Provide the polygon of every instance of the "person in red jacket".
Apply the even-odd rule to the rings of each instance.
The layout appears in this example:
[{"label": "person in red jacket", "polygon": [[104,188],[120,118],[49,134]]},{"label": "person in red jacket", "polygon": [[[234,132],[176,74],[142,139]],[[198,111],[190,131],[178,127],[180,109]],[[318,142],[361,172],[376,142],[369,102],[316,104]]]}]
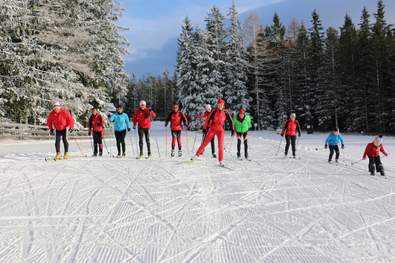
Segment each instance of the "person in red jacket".
[{"label": "person in red jacket", "polygon": [[207,135],[205,139],[199,148],[195,156],[191,160],[195,160],[203,154],[204,150],[214,137],[217,136],[218,140],[218,157],[220,166],[225,166],[223,165],[224,153],[224,134],[225,132],[224,127],[226,120],[230,121],[231,125],[232,136],[234,136],[234,127],[232,118],[229,113],[225,109],[225,102],[222,98],[217,101],[217,107],[211,114],[208,121],[208,125],[209,129]]},{"label": "person in red jacket", "polygon": [[74,127],[74,120],[70,113],[62,108],[60,102],[54,103],[52,112],[49,115],[47,119],[47,125],[50,131],[50,134],[56,136],[55,143],[56,153],[55,160],[61,160],[60,143],[61,139],[63,141],[64,149],[64,154],[63,159],[66,160],[70,158],[68,153],[69,149],[69,144],[67,140],[67,127],[71,132]]},{"label": "person in red jacket", "polygon": [[362,158],[364,161],[368,156],[369,160],[369,169],[370,173],[374,176],[375,174],[375,170],[383,176],[385,176],[384,168],[381,161],[380,154],[381,153],[382,153],[386,156],[388,156],[388,154],[385,150],[382,141],[382,137],[376,137],[371,143],[367,144],[367,145]]},{"label": "person in red jacket", "polygon": [[281,136],[285,136],[286,140],[285,155],[286,157],[288,154],[289,148],[292,144],[292,148],[293,158],[296,158],[296,137],[298,133],[299,137],[301,136],[301,130],[299,122],[296,119],[296,114],[292,113],[289,120],[286,122],[282,130],[281,135]]},{"label": "person in red jacket", "polygon": [[175,157],[175,148],[176,142],[177,140],[178,148],[178,157],[179,157],[183,156],[182,155],[181,134],[183,126],[183,124],[188,127],[188,120],[186,116],[183,112],[180,111],[180,105],[177,103],[173,105],[173,107],[172,111],[167,117],[165,123],[165,127],[167,127],[169,123],[171,123],[170,124],[172,139],[171,147],[172,147],[171,153],[171,157]]},{"label": "person in red jacket", "polygon": [[146,103],[143,99],[139,104],[139,108],[134,112],[133,117],[133,129],[136,129],[136,125],[138,128],[139,142],[139,146],[140,152],[139,157],[136,158],[140,160],[143,156],[143,139],[145,135],[145,137],[147,147],[148,155],[147,159],[151,157],[150,137],[151,119],[157,118],[157,114],[149,108],[147,107]]},{"label": "person in red jacket", "polygon": [[89,136],[93,135],[94,148],[93,157],[97,157],[98,153],[99,153],[100,158],[103,154],[103,141],[104,131],[105,121],[103,116],[98,112],[96,108],[92,108],[91,113],[92,113],[90,117],[88,127],[89,129],[88,134]]},{"label": "person in red jacket", "polygon": [[[198,119],[204,121],[202,128],[203,133],[202,142],[204,141],[207,135],[209,129],[208,125],[210,114],[211,116],[212,110],[211,105],[207,104],[205,107],[206,111],[203,113],[197,116]],[[214,137],[211,142],[211,146],[212,154],[213,158],[217,158],[215,151],[215,142]]]}]

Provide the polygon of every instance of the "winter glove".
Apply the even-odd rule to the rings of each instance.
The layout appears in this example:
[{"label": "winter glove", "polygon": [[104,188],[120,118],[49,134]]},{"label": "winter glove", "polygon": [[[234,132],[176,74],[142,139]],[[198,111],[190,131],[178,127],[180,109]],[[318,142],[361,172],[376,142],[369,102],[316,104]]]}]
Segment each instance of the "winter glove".
[{"label": "winter glove", "polygon": [[129,132],[132,130],[129,128],[126,130]]},{"label": "winter glove", "polygon": [[107,116],[110,117],[112,115],[110,111],[108,114],[107,112]]},{"label": "winter glove", "polygon": [[232,138],[235,134],[235,131],[233,129],[231,132],[231,133]]},{"label": "winter glove", "polygon": [[281,135],[282,138],[284,135],[284,133],[279,134]]},{"label": "winter glove", "polygon": [[134,131],[136,128],[135,124],[133,127]]},{"label": "winter glove", "polygon": [[329,148],[328,147],[327,143],[326,145],[325,143],[325,149]]},{"label": "winter glove", "polygon": [[53,136],[55,135],[55,133],[54,129],[51,129],[50,131],[50,135]]},{"label": "winter glove", "polygon": [[149,114],[148,113],[144,113],[144,117],[145,119],[149,118]]},{"label": "winter glove", "polygon": [[89,131],[88,134],[88,136],[91,136],[91,131]]},{"label": "winter glove", "polygon": [[343,145],[342,143],[341,148],[344,149],[345,147],[344,143]]}]

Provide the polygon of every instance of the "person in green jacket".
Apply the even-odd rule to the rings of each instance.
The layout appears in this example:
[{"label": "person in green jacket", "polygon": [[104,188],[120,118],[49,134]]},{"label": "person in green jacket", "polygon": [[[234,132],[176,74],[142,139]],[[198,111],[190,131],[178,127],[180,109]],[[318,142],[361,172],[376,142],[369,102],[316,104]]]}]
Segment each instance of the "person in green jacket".
[{"label": "person in green jacket", "polygon": [[241,108],[238,114],[234,116],[234,126],[237,136],[238,143],[237,144],[237,155],[238,159],[241,159],[241,150],[242,138],[244,142],[244,151],[245,159],[249,160],[248,155],[248,142],[247,137],[249,129],[252,127],[252,119],[250,115],[248,114],[244,108]]}]

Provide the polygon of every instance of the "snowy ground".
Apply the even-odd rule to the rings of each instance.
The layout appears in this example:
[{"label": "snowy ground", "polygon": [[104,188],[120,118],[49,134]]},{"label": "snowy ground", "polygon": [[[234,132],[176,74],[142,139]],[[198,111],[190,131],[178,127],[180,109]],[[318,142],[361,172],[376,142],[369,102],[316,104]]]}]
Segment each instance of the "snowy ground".
[{"label": "snowy ground", "polygon": [[[279,136],[269,132],[250,134],[251,162],[235,160],[236,143],[227,137],[226,163],[231,170],[217,167],[217,162],[207,156],[193,164],[166,157],[164,129],[155,126],[152,143],[155,159],[138,161],[133,158],[130,136],[127,141],[129,158],[120,160],[106,156],[100,159],[82,157],[75,143],[71,142],[73,157],[71,161],[45,162],[43,158],[53,156],[53,143],[43,142],[0,144],[0,262],[245,262],[395,262],[395,160],[393,156],[383,159],[388,174],[386,178],[368,176],[365,162],[351,166],[349,162],[359,160],[365,144],[372,138],[361,136],[346,136],[346,156],[338,166],[327,164],[327,152],[323,150],[324,134],[304,135],[298,144],[300,160],[284,159],[276,156]],[[190,133],[188,142],[184,141],[186,161],[192,151],[195,134]],[[386,149],[395,156],[395,138],[385,138]],[[88,154],[90,142],[81,142],[82,148]],[[159,158],[156,142],[156,137],[161,153]]]}]

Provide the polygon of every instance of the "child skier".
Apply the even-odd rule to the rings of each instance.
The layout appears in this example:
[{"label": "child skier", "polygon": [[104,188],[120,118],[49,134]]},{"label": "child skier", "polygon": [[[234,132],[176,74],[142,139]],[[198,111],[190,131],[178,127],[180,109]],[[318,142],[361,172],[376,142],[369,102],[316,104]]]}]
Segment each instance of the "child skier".
[{"label": "child skier", "polygon": [[338,128],[337,128],[333,130],[327,138],[325,144],[325,149],[327,149],[329,144],[329,148],[330,152],[328,162],[331,163],[334,154],[336,151],[336,155],[335,160],[337,164],[339,159],[340,153],[338,144],[339,145],[341,142],[341,146],[343,150],[344,148],[344,141],[342,136],[340,133]]},{"label": "child skier", "polygon": [[381,153],[383,153],[386,157],[389,154],[385,151],[384,146],[382,142],[382,138],[380,137],[376,137],[371,143],[367,144],[366,148],[364,152],[362,160],[366,160],[366,155],[369,159],[369,170],[372,176],[376,175],[375,174],[375,170],[383,176],[385,176],[384,168],[381,161],[380,154]]},{"label": "child skier", "polygon": [[[197,116],[197,118],[204,121],[202,128],[203,134],[202,142],[204,141],[207,135],[209,129],[208,125],[210,114],[211,116],[212,110],[211,105],[207,104],[205,107],[206,111],[200,115]],[[215,144],[214,137],[211,141],[211,145],[212,155],[213,158],[217,158],[215,151]]]},{"label": "child skier", "polygon": [[104,129],[105,121],[103,116],[98,112],[96,108],[92,108],[91,113],[92,113],[90,117],[89,122],[88,129],[89,127],[88,135],[91,136],[93,135],[94,148],[93,151],[93,157],[97,157],[99,152],[99,154],[100,158],[103,154],[103,143]]},{"label": "child skier", "polygon": [[122,111],[124,111],[123,106],[119,105],[116,109],[116,113],[113,114],[109,113],[108,116],[109,116],[110,122],[114,123],[114,129],[118,153],[117,158],[121,158],[121,152],[123,157],[127,156],[126,155],[126,146],[125,142],[126,132],[131,130],[131,127],[129,118],[127,114]]},{"label": "child skier", "polygon": [[292,144],[292,148],[293,158],[296,158],[296,137],[298,133],[299,137],[301,136],[301,130],[299,122],[296,119],[296,114],[292,113],[289,120],[286,122],[281,133],[281,136],[285,136],[286,140],[285,154],[285,158],[288,154],[289,148]]},{"label": "child skier", "polygon": [[182,155],[181,134],[183,126],[183,124],[188,127],[188,121],[186,115],[180,111],[180,105],[177,103],[173,105],[173,108],[171,113],[170,113],[166,119],[165,123],[165,127],[167,127],[170,121],[170,125],[172,138],[171,148],[172,147],[171,153],[171,157],[175,157],[175,148],[176,142],[177,140],[178,148],[178,157],[179,157],[183,156]]},{"label": "child skier", "polygon": [[234,127],[232,119],[229,113],[225,109],[225,102],[222,98],[217,101],[217,106],[215,110],[211,114],[208,120],[208,125],[209,129],[207,135],[205,139],[199,148],[195,156],[191,160],[195,160],[203,154],[204,150],[209,143],[213,140],[216,135],[218,139],[218,156],[220,167],[224,167],[223,161],[224,157],[224,132],[225,134],[224,126],[227,119],[231,122],[232,136],[234,136]]},{"label": "child skier", "polygon": [[69,144],[67,140],[67,129],[72,132],[74,125],[74,120],[70,113],[61,107],[61,103],[57,102],[53,106],[53,111],[49,115],[47,121],[47,125],[50,131],[50,134],[56,136],[55,145],[56,150],[56,154],[53,160],[61,160],[60,143],[61,139],[63,141],[64,149],[64,154],[63,159],[68,161],[69,157],[68,150],[69,152]]},{"label": "child skier", "polygon": [[133,129],[136,129],[136,126],[138,126],[139,143],[139,147],[140,153],[137,159],[141,159],[143,156],[143,139],[145,135],[148,154],[147,158],[151,157],[150,137],[151,119],[152,118],[156,118],[157,114],[149,108],[147,107],[146,103],[143,99],[139,104],[139,108],[134,112],[133,117]]},{"label": "child skier", "polygon": [[252,127],[252,120],[250,116],[243,107],[242,109],[241,107],[238,114],[234,116],[234,121],[233,119],[236,135],[237,133],[237,155],[238,159],[241,159],[241,148],[242,138],[244,142],[244,153],[245,159],[249,160],[248,159],[248,146],[247,137],[249,129]]}]

